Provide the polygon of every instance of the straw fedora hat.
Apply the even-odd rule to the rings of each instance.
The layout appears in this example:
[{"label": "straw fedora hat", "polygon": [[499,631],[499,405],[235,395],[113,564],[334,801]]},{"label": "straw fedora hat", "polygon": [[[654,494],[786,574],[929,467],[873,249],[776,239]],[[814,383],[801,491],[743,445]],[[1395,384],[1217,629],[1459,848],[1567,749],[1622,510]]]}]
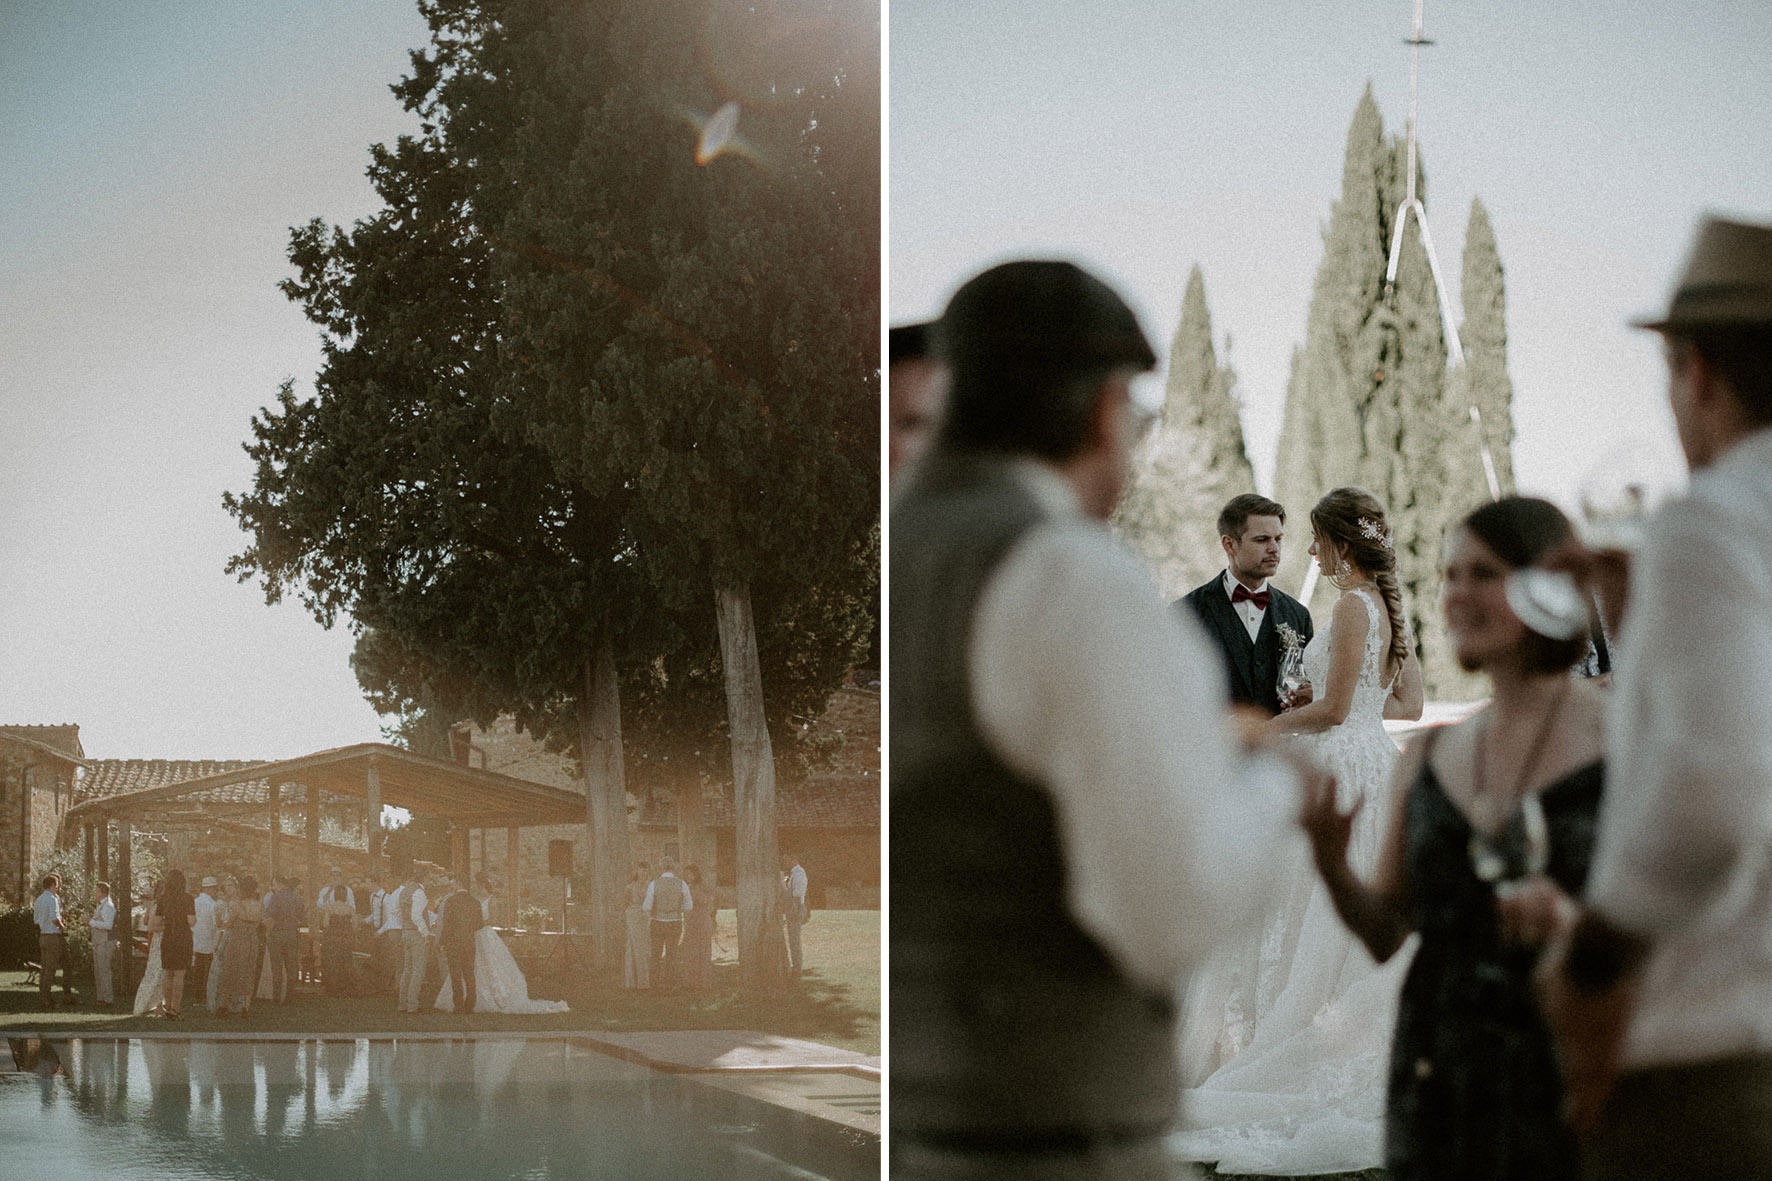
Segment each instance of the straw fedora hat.
[{"label": "straw fedora hat", "polygon": [[1664,316],[1632,322],[1637,327],[1659,331],[1704,327],[1712,328],[1772,325],[1772,227],[1735,222],[1712,216],[1701,221],[1694,247]]}]

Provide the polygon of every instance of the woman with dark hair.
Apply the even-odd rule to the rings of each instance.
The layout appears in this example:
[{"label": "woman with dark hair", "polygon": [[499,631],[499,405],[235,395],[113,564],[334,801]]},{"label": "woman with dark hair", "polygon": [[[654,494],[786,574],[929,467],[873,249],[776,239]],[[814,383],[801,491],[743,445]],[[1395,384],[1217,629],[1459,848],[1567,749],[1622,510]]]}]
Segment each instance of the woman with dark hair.
[{"label": "woman with dark hair", "polygon": [[[1277,895],[1278,904],[1248,938],[1219,951],[1191,984],[1182,1048],[1183,1080],[1195,1085],[1184,1097],[1185,1130],[1176,1145],[1187,1158],[1216,1163],[1220,1172],[1281,1174],[1360,1169],[1380,1160],[1386,1041],[1395,1013],[1403,963],[1377,966],[1348,932],[1314,869],[1301,860]],[[1355,861],[1367,873],[1375,864],[1391,806],[1390,780],[1399,752],[1382,725],[1385,718],[1419,719],[1423,704],[1420,669],[1407,634],[1386,509],[1361,488],[1340,488],[1324,496],[1310,512],[1317,559],[1330,582],[1342,591],[1330,618],[1302,650],[1303,665],[1315,699],[1286,710],[1265,724],[1272,735],[1297,734],[1302,751],[1332,776],[1343,801],[1364,802],[1351,842]]]},{"label": "woman with dark hair", "polygon": [[155,928],[163,933],[160,951],[161,963],[165,976],[163,1013],[168,1019],[180,1020],[185,973],[193,963],[193,929],[196,922],[194,900],[187,891],[185,877],[180,869],[169,870],[156,905]]},{"label": "woman with dark hair", "polygon": [[1328,791],[1308,800],[1304,817],[1316,860],[1339,913],[1377,960],[1387,960],[1417,931],[1420,941],[1404,984],[1390,1062],[1385,1164],[1394,1179],[1547,1179],[1576,1176],[1576,1143],[1562,1115],[1563,1084],[1550,1039],[1534,1002],[1530,976],[1537,954],[1586,881],[1602,781],[1602,693],[1569,672],[1586,650],[1586,605],[1572,584],[1531,567],[1571,538],[1570,524],[1556,507],[1538,499],[1510,498],[1472,512],[1447,539],[1442,602],[1458,658],[1466,669],[1488,674],[1493,694],[1486,708],[1457,725],[1431,732],[1401,758],[1395,783],[1407,798],[1389,827],[1376,871],[1366,882],[1349,866],[1349,836],[1358,809],[1342,810]]}]

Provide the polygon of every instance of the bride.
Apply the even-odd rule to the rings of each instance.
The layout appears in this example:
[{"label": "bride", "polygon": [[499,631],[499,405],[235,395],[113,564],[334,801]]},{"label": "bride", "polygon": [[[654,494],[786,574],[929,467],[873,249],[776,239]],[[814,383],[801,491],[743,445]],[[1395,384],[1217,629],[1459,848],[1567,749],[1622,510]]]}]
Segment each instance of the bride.
[{"label": "bride", "polygon": [[[1310,862],[1300,862],[1261,925],[1215,953],[1190,982],[1181,1049],[1184,1091],[1182,1125],[1170,1144],[1183,1159],[1217,1163],[1219,1172],[1282,1174],[1356,1170],[1380,1165],[1387,1058],[1406,953],[1379,968],[1341,921]],[[1305,752],[1335,777],[1343,809],[1362,799],[1350,845],[1350,861],[1369,875],[1393,802],[1385,797],[1398,750],[1381,725],[1385,718],[1419,719],[1423,701],[1419,666],[1408,642],[1386,512],[1377,498],[1358,488],[1339,488],[1323,497],[1311,511],[1314,554],[1328,579],[1342,591],[1328,625],[1318,630],[1302,657],[1314,698],[1271,719],[1272,732],[1304,735]]]},{"label": "bride", "polygon": [[[567,1002],[530,999],[526,978],[500,936],[490,924],[491,882],[482,874],[475,881],[481,892],[475,896],[480,905],[484,924],[475,934],[475,998],[474,1011],[525,1014],[559,1013],[568,1011]],[[438,1011],[454,1012],[454,994],[450,978],[446,974],[435,1006]]]}]

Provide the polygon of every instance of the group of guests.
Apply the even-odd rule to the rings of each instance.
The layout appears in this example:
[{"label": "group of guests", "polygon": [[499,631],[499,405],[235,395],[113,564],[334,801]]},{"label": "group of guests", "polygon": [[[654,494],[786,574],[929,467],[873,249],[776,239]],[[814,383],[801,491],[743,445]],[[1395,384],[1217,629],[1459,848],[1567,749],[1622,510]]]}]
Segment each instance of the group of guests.
[{"label": "group of guests", "polygon": [[[272,1000],[286,1004],[288,984],[298,970],[301,905],[290,881],[279,877],[274,891],[261,897],[254,876],[202,877],[197,894],[192,896],[183,870],[173,869],[158,883],[144,910],[142,929],[150,933],[148,960],[134,998],[133,1012],[138,1015],[152,1013],[174,1020],[181,1019],[187,1001],[205,1007],[212,1016],[246,1017],[259,992],[267,955],[276,986]],[[99,980],[100,1003],[107,1003],[109,972]]]},{"label": "group of guests", "polygon": [[[1180,618],[1106,529],[1148,414],[1131,396],[1130,379],[1156,363],[1132,312],[1107,286],[1068,263],[1007,263],[964,284],[932,333],[947,385],[929,451],[895,489],[892,513],[893,1172],[895,1176],[1170,1177],[1179,1086],[1180,981],[1211,994],[1228,949],[1281,974],[1250,977],[1256,1018],[1282,1026],[1281,1052],[1250,1064],[1267,1034],[1215,1026],[1223,1085],[1190,1090],[1189,1137],[1249,1095],[1282,1116],[1254,1129],[1279,1140],[1297,1129],[1289,1098],[1369,1086],[1383,1098],[1382,1160],[1392,1178],[1624,1178],[1663,1168],[1691,1176],[1772,1176],[1772,679],[1772,227],[1707,219],[1666,315],[1644,324],[1665,342],[1669,403],[1693,476],[1691,491],[1650,519],[1635,553],[1587,548],[1550,503],[1515,497],[1472,510],[1444,541],[1440,603],[1461,664],[1488,677],[1492,696],[1469,720],[1428,732],[1398,758],[1378,723],[1422,710],[1384,506],[1356,488],[1332,491],[1311,512],[1313,552],[1342,595],[1324,635],[1304,640],[1309,687],[1254,685],[1275,700],[1239,727],[1224,707],[1235,676],[1208,635],[1250,649],[1276,629],[1258,552],[1285,518],[1221,532],[1232,567],[1248,541],[1249,565],[1202,589]],[[1593,613],[1618,640],[1609,686],[1578,676]],[[1351,996],[1413,944],[1413,963],[1387,1003],[1356,1007]],[[1390,1060],[1336,1057],[1376,1033]],[[1310,856],[1305,877],[1290,873],[1301,822]],[[1299,1090],[1268,1089],[1282,1074],[1308,1080]]]},{"label": "group of guests", "polygon": [[[637,862],[628,884],[625,915],[627,938],[624,960],[624,987],[635,989],[704,991],[712,988],[712,958],[717,935],[718,893],[695,864],[684,866],[680,877],[674,857],[660,857],[655,877],[648,862]],[[778,895],[772,922],[780,925],[779,960],[790,977],[799,977],[803,969],[801,928],[809,916],[807,904],[808,877],[797,854],[791,850],[781,853]]]}]

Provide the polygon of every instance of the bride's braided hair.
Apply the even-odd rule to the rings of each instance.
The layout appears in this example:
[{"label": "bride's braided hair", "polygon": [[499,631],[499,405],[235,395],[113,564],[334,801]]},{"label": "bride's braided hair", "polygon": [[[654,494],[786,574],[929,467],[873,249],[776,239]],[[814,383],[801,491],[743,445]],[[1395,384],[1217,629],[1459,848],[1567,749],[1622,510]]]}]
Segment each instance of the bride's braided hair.
[{"label": "bride's braided hair", "polygon": [[[1408,653],[1408,643],[1396,570],[1396,563],[1386,511],[1382,503],[1368,491],[1355,487],[1342,487],[1329,492],[1319,500],[1310,513],[1311,526],[1318,535],[1331,543],[1345,548],[1349,558],[1362,571],[1370,575],[1381,593],[1392,628],[1389,652],[1400,668]],[[1336,574],[1327,564],[1335,560],[1332,554],[1323,555],[1326,574],[1333,578]]]}]

